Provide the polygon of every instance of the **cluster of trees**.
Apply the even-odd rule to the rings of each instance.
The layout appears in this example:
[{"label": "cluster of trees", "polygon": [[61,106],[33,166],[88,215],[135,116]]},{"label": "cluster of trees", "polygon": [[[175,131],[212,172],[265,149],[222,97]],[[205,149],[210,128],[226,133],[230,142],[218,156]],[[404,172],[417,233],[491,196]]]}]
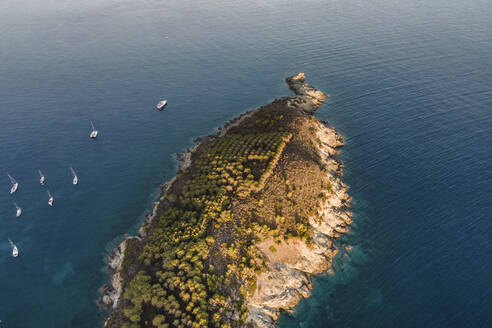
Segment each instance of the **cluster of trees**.
[{"label": "cluster of trees", "polygon": [[239,126],[236,132],[244,132],[248,133],[248,131],[254,130],[258,132],[265,132],[278,131],[280,132],[286,130],[286,126],[292,122],[292,113],[289,111],[285,111],[285,108],[269,108],[269,110],[261,110],[255,113],[255,114],[251,119],[244,123]]},{"label": "cluster of trees", "polygon": [[228,319],[236,310],[233,306],[227,288],[228,283],[226,278],[215,273],[213,266],[209,264],[208,259],[212,240],[206,236],[209,223],[220,217],[227,203],[226,196],[216,196],[194,201],[186,199],[178,201],[160,217],[157,225],[150,233],[147,241],[139,257],[144,269],[137,274],[127,286],[123,296],[128,301],[123,311],[128,327],[222,327],[239,320]]},{"label": "cluster of trees", "polygon": [[241,135],[237,134],[227,135],[213,141],[206,148],[201,151],[200,155],[194,162],[194,167],[190,168],[191,178],[187,180],[182,193],[182,197],[210,196],[219,194],[224,191],[229,193],[239,190],[243,193],[253,189],[258,190],[272,171],[276,164],[286,144],[291,138],[291,134],[286,132],[249,135]]},{"label": "cluster of trees", "polygon": [[286,132],[274,132],[249,135],[229,134],[203,145],[192,164],[184,174],[184,182],[180,191],[168,196],[169,205],[163,214],[155,221],[146,238],[144,247],[138,258],[141,269],[125,287],[124,295],[125,305],[123,309],[125,327],[237,327],[243,325],[247,315],[247,310],[244,305],[244,297],[256,289],[255,271],[261,270],[263,262],[255,245],[257,240],[255,231],[234,219],[231,209],[232,196],[248,193],[261,186],[276,164],[286,144],[291,138],[291,134]]}]

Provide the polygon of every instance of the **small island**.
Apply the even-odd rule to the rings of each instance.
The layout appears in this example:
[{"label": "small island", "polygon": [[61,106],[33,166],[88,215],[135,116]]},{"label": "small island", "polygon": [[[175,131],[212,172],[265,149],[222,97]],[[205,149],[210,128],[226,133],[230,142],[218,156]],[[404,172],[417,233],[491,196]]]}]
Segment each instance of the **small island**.
[{"label": "small island", "polygon": [[296,96],[278,99],[267,105],[248,112],[229,122],[215,135],[199,138],[188,152],[177,156],[181,163],[177,175],[162,186],[162,193],[152,213],[145,221],[138,236],[127,238],[107,259],[112,273],[110,282],[104,289],[100,304],[112,309],[104,327],[136,328],[141,327],[275,327],[281,310],[291,311],[300,299],[310,295],[311,275],[328,271],[337,251],[333,241],[348,230],[352,215],[349,209],[350,198],[347,193],[347,187],[341,180],[343,164],[336,159],[337,149],[343,145],[343,138],[332,128],[312,115],[322,104],[327,95],[308,84],[302,72],[285,80]]}]

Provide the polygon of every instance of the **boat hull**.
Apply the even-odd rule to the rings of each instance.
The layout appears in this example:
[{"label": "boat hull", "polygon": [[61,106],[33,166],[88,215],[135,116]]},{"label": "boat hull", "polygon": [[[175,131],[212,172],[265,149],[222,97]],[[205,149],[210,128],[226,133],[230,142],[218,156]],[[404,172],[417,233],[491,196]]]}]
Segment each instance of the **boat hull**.
[{"label": "boat hull", "polygon": [[159,102],[156,107],[157,109],[161,111],[165,108],[167,104],[167,100],[166,100]]}]

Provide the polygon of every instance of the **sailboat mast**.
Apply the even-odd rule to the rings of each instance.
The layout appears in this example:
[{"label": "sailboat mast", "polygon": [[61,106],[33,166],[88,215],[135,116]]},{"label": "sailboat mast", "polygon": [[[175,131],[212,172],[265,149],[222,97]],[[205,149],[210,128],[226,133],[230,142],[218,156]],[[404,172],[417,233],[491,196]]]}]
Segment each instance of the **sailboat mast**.
[{"label": "sailboat mast", "polygon": [[15,184],[16,182],[16,180],[9,174],[7,174],[12,184]]}]

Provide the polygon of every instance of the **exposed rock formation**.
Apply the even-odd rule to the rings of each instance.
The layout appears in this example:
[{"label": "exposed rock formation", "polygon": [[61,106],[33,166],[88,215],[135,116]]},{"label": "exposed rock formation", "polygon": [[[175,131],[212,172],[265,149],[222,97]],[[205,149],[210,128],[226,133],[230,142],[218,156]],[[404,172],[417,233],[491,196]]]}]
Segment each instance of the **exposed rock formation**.
[{"label": "exposed rock formation", "polygon": [[110,283],[106,285],[102,288],[103,295],[99,301],[99,304],[104,307],[108,307],[112,306],[114,308],[118,305],[118,301],[121,294],[122,288],[122,281],[119,269],[121,265],[124,258],[124,253],[126,246],[127,239],[126,239],[115,248],[112,252],[107,258],[107,262],[108,268],[112,273]]},{"label": "exposed rock formation", "polygon": [[313,113],[321,106],[323,102],[329,95],[324,93],[321,91],[316,89],[307,83],[305,77],[305,73],[297,73],[299,74],[286,78],[286,82],[288,83],[290,89],[295,92],[297,96],[293,98],[289,101],[289,106],[301,109],[309,113]]}]

